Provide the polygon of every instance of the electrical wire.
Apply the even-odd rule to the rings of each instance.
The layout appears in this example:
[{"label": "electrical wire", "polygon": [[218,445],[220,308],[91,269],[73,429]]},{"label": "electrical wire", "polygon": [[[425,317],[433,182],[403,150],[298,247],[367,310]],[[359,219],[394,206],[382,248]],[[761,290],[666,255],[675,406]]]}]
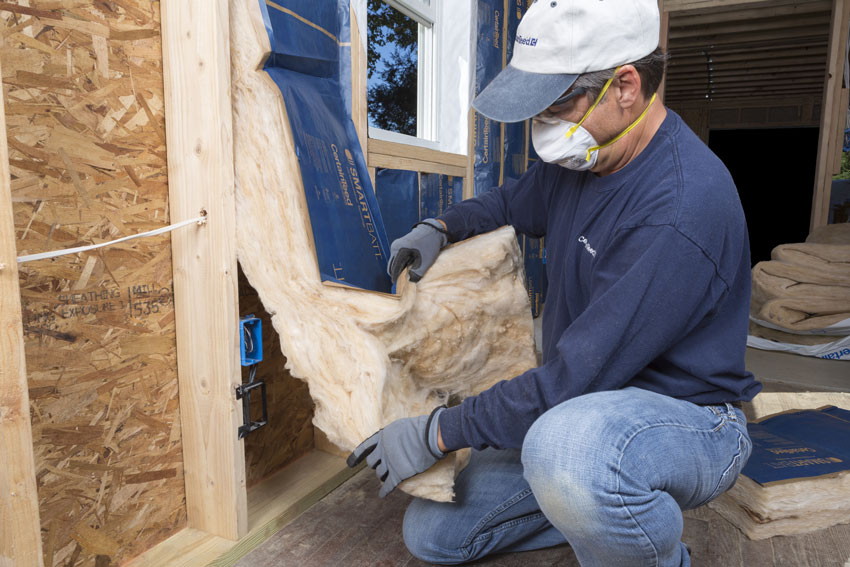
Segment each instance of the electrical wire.
[{"label": "electrical wire", "polygon": [[104,247],[138,238],[153,236],[165,233],[188,225],[194,223],[201,225],[205,224],[207,220],[206,214],[201,215],[203,216],[187,220],[154,230],[124,237],[114,240],[92,245],[71,248],[21,256],[17,257],[17,264],[21,263],[45,259],[57,257],[63,255],[79,253]]}]

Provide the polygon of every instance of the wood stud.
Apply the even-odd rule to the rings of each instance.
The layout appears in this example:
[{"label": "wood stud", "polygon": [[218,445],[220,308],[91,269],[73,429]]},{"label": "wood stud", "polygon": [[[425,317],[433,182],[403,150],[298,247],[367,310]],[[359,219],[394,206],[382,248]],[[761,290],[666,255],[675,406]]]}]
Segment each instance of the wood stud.
[{"label": "wood stud", "polygon": [[10,180],[4,101],[0,101],[0,198],[0,267],[11,267],[0,271],[0,564],[10,567],[43,567],[35,467],[33,452],[28,390],[16,255],[15,236],[10,189]]},{"label": "wood stud", "polygon": [[208,3],[204,0],[185,0],[162,3],[162,29],[170,208],[173,221],[193,217],[202,207],[210,218],[204,227],[174,233],[172,239],[178,370],[187,510],[189,526],[233,541],[247,534],[247,502],[244,445],[235,435],[241,420],[241,406],[233,392],[241,382],[238,325],[236,234],[230,64],[230,40],[229,3],[223,2]]}]

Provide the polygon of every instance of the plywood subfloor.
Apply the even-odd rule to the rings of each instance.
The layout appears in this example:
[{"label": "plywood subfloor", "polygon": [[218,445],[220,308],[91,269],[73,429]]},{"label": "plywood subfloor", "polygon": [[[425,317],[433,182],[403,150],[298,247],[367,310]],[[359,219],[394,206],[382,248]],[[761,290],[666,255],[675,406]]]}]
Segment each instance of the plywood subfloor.
[{"label": "plywood subfloor", "polygon": [[[405,547],[402,538],[402,517],[411,497],[396,491],[382,501],[377,496],[379,485],[371,469],[364,469],[297,519],[235,564],[240,567],[309,567],[358,566],[419,567],[427,565],[411,556]],[[842,567],[850,556],[850,525],[841,525],[803,536],[775,538],[752,542],[728,522],[706,507],[686,512],[684,539],[692,548],[692,564],[696,566],[749,567]],[[494,556],[474,563],[479,566],[496,567],[521,567],[552,565],[575,567],[579,565],[571,549],[567,545],[538,551]]]}]

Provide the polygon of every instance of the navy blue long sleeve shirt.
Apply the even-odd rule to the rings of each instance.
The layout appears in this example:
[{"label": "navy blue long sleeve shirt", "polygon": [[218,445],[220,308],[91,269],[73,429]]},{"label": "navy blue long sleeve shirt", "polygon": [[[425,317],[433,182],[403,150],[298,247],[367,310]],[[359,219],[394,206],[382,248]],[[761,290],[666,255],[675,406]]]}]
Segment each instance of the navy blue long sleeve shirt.
[{"label": "navy blue long sleeve shirt", "polygon": [[457,203],[442,215],[452,242],[511,224],[521,234],[546,238],[548,290],[543,316],[543,364],[474,396],[443,412],[440,419],[441,436],[447,448],[519,448],[531,424],[547,410],[578,395],[633,386],[701,404],[753,399],[762,386],[744,367],[751,281],[749,245],[744,215],[734,182],[724,165],[669,108],[666,118],[646,148],[623,169],[604,177],[538,162],[520,178],[475,198]]}]

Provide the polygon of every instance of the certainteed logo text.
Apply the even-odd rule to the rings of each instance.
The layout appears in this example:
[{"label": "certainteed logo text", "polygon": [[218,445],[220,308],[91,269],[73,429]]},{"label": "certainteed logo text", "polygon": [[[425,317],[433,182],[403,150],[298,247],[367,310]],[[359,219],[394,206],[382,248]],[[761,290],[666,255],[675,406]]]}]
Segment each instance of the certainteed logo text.
[{"label": "certainteed logo text", "polygon": [[515,42],[518,44],[525,45],[533,47],[537,45],[538,41],[538,38],[532,38],[524,37],[517,34]]}]

